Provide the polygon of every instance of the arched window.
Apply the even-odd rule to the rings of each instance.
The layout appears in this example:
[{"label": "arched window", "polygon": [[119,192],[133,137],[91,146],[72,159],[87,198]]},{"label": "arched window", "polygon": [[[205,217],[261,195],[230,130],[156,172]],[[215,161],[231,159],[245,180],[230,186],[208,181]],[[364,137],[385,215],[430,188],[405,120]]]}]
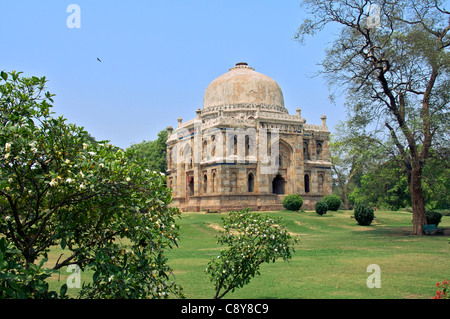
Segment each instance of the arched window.
[{"label": "arched window", "polygon": [[304,160],[310,160],[309,145],[310,144],[306,141],[304,141],[303,144],[303,150]]},{"label": "arched window", "polygon": [[212,185],[211,183],[212,193],[216,192],[215,191],[216,175],[215,171],[212,175]]},{"label": "arched window", "polygon": [[304,176],[305,192],[305,193],[309,193],[310,191],[310,178],[308,174],[305,174]]},{"label": "arched window", "polygon": [[202,146],[202,157],[204,161],[208,160],[208,145],[207,140],[204,140]]},{"label": "arched window", "polygon": [[321,174],[319,174],[318,177],[318,191],[319,193],[323,193],[324,179],[323,175]]},{"label": "arched window", "polygon": [[253,192],[254,190],[254,177],[253,173],[250,173],[248,176],[248,192]]},{"label": "arched window", "polygon": [[215,156],[216,144],[215,139],[215,135],[212,135],[211,138],[211,156],[213,157]]},{"label": "arched window", "polygon": [[317,156],[316,158],[317,160],[321,160],[322,158],[322,144],[324,144],[320,141],[318,141],[316,145],[316,152]]},{"label": "arched window", "polygon": [[204,174],[203,181],[203,190],[204,194],[206,194],[208,189],[207,186],[207,176],[208,175]]},{"label": "arched window", "polygon": [[193,196],[194,194],[194,177],[192,176],[191,175],[188,179],[188,192],[189,196]]}]

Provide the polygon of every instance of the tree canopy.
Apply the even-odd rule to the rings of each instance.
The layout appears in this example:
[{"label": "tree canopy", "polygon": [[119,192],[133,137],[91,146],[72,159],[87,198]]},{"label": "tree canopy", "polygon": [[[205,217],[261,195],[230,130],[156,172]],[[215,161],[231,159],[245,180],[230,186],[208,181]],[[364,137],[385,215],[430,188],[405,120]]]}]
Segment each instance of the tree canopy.
[{"label": "tree canopy", "polygon": [[145,141],[136,144],[132,144],[128,149],[133,151],[133,158],[141,160],[147,169],[161,173],[165,173],[167,169],[167,148],[166,143],[168,136],[168,132],[166,128],[158,133],[157,139],[153,141]]}]

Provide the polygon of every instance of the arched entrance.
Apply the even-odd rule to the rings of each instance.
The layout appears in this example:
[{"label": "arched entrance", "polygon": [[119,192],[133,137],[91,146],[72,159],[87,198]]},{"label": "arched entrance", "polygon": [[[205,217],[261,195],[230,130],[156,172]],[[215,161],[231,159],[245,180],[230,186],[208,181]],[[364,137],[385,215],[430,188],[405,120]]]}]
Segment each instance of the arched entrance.
[{"label": "arched entrance", "polygon": [[274,179],[273,178],[272,185],[272,192],[275,194],[284,194],[285,192],[285,179],[279,174],[278,173]]}]

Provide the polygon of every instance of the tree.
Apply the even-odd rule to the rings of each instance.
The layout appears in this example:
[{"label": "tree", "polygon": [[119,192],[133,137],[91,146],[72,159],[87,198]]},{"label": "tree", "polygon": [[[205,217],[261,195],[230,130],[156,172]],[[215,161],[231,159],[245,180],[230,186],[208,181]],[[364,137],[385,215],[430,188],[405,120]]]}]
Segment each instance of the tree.
[{"label": "tree", "polygon": [[154,141],[144,141],[140,143],[131,145],[128,149],[134,151],[133,157],[137,158],[142,160],[147,169],[153,171],[165,173],[167,169],[167,149],[166,142],[168,137],[168,133],[167,129],[158,132],[158,138]]},{"label": "tree", "polygon": [[378,123],[382,124],[389,135],[402,159],[407,175],[413,213],[413,235],[423,235],[423,227],[426,223],[425,204],[422,183],[423,168],[429,158],[429,151],[438,136],[448,136],[448,114],[450,94],[450,55],[448,49],[450,45],[450,12],[445,10],[441,0],[397,0],[391,1],[381,0],[376,4],[370,0],[339,0],[335,1],[321,0],[307,0],[303,2],[312,19],[306,19],[300,27],[297,36],[298,40],[303,41],[306,35],[313,35],[328,25],[336,23],[340,27],[340,31],[331,48],[327,50],[321,73],[325,74],[330,83],[347,91],[348,106],[355,115],[363,118],[377,129]]},{"label": "tree", "polygon": [[[0,260],[24,271],[25,276],[0,277],[0,286],[5,288],[3,296],[14,296],[14,288],[19,290],[17,294],[26,298],[45,298],[49,296],[42,280],[41,262],[35,266],[46,255],[52,246],[58,245],[65,251],[54,264],[52,271],[76,263],[81,269],[90,268],[94,270],[92,285],[84,285],[80,295],[92,298],[165,298],[169,292],[182,296],[180,288],[169,279],[171,271],[163,252],[177,243],[178,229],[175,220],[180,211],[170,206],[172,193],[165,187],[165,177],[144,168],[142,161],[133,158],[133,151],[124,151],[104,141],[94,142],[83,128],[67,123],[63,117],[53,117],[50,113],[53,95],[45,90],[46,78],[23,77],[17,72],[2,72],[0,82],[0,233],[8,242],[1,243]],[[37,282],[36,289],[21,290],[27,282]],[[9,256],[15,256],[13,261],[8,261]]]},{"label": "tree", "polygon": [[295,241],[283,226],[280,225],[281,218],[270,217],[255,213],[250,213],[248,209],[238,212],[231,212],[228,217],[224,219],[224,233],[219,237],[218,242],[223,245],[228,245],[228,248],[221,251],[220,255],[210,261],[206,270],[212,282],[214,282],[216,291],[213,299],[220,299],[225,296],[229,291],[233,292],[236,288],[240,288],[249,283],[252,278],[259,273],[260,265],[265,262],[275,262],[279,257],[286,261],[291,258],[293,250],[291,246]]},{"label": "tree", "polygon": [[344,209],[349,209],[350,202],[349,195],[357,185],[361,177],[365,172],[370,171],[378,166],[388,155],[384,146],[381,142],[366,132],[359,132],[355,127],[354,123],[347,122],[340,122],[336,127],[336,133],[331,136],[330,148],[332,164],[332,175],[334,188],[334,192],[339,195],[343,202]]}]

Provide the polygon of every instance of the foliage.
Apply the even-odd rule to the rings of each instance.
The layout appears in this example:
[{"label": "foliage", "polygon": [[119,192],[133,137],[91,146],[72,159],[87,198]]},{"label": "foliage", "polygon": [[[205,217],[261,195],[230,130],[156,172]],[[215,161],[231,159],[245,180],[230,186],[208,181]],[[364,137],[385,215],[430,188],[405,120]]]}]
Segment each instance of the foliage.
[{"label": "foliage", "polygon": [[49,291],[49,287],[46,279],[51,276],[52,271],[48,269],[43,268],[43,264],[48,260],[46,254],[38,265],[31,264],[26,267],[19,250],[17,250],[11,242],[7,242],[6,238],[0,238],[0,299],[43,299],[64,298],[67,290],[67,286],[63,285],[59,294],[54,291]]},{"label": "foliage", "polygon": [[328,206],[327,202],[323,201],[318,201],[315,205],[315,210],[317,214],[322,215],[326,214],[326,213],[328,210]]},{"label": "foliage", "polygon": [[427,205],[427,209],[431,210],[442,209],[450,209],[450,157],[447,149],[439,148],[430,150],[431,156],[424,168],[423,173],[423,183],[422,183]]},{"label": "foliage", "polygon": [[432,211],[428,211],[427,209],[426,213],[428,226],[429,225],[433,224],[437,226],[438,226],[441,221],[442,217],[442,214],[438,212]]},{"label": "foliage", "polygon": [[330,149],[332,165],[332,171],[333,193],[341,198],[344,209],[350,209],[352,201],[348,199],[350,195],[358,185],[362,175],[366,172],[376,169],[384,161],[388,155],[381,141],[370,135],[364,132],[362,133],[355,129],[354,121],[339,122],[335,129],[336,132],[330,138]]},{"label": "foliage", "polygon": [[372,207],[366,202],[360,201],[355,204],[354,211],[354,216],[359,225],[367,226],[371,224],[374,218],[374,211]]},{"label": "foliage", "polygon": [[292,256],[293,249],[291,246],[295,241],[286,229],[286,228],[280,225],[281,218],[267,216],[257,213],[251,213],[246,209],[238,212],[230,212],[227,218],[223,218],[224,229],[223,233],[218,239],[218,243],[222,245],[228,245],[228,248],[221,251],[219,256],[210,261],[206,269],[206,273],[210,276],[210,281],[214,282],[216,291],[214,298],[219,299],[229,292],[248,284],[253,277],[260,274],[259,270],[262,263],[274,262],[279,258],[285,260],[289,260]]},{"label": "foliage", "polygon": [[[140,159],[133,159],[133,150],[124,151],[104,141],[94,142],[84,129],[68,123],[61,117],[53,118],[50,112],[53,95],[45,90],[45,78],[22,78],[18,72],[3,73],[0,82],[1,97],[0,102],[0,233],[17,248],[16,264],[23,265],[23,269],[32,269],[37,261],[43,258],[52,246],[58,245],[65,251],[53,266],[54,271],[72,264],[80,265],[81,269],[92,268],[95,272],[92,285],[83,287],[81,295],[99,298],[122,297],[126,294],[130,298],[166,297],[169,291],[181,296],[180,288],[168,280],[171,271],[164,257],[164,250],[177,244],[178,230],[175,220],[180,211],[170,206],[172,193],[165,186],[165,177],[146,169]],[[117,278],[118,282],[114,281],[108,282],[108,278]]]},{"label": "foliage", "polygon": [[339,208],[341,204],[341,200],[340,200],[339,196],[333,195],[327,195],[323,197],[322,201],[323,201],[327,204],[328,208],[328,210],[333,211],[337,211]]},{"label": "foliage", "polygon": [[[374,166],[367,170],[360,178],[356,186],[349,196],[350,203],[362,200],[366,201],[379,208],[393,210],[411,206],[411,197],[408,185],[407,175],[400,162],[399,158],[393,158]],[[422,185],[425,199],[428,210],[445,209],[450,206],[450,194],[449,163],[447,158],[441,158],[436,151],[432,150],[433,156],[427,163],[424,168]]]},{"label": "foliage", "polygon": [[382,140],[389,142],[392,146],[391,151],[399,156],[407,177],[413,211],[413,235],[423,235],[423,226],[426,222],[424,192],[422,187],[423,169],[430,157],[431,146],[441,143],[448,146],[450,91],[450,12],[444,9],[446,3],[441,0],[403,0],[383,1],[376,4],[378,25],[372,25],[374,5],[372,1],[322,0],[304,0],[303,4],[307,10],[308,16],[303,22],[297,35],[298,41],[304,41],[305,36],[313,35],[330,25],[336,25],[340,28],[323,61],[321,73],[327,78],[329,84],[346,93],[348,113],[351,118],[349,122],[361,132],[371,131]]},{"label": "foliage", "polygon": [[136,144],[132,144],[128,149],[134,151],[132,157],[133,158],[142,160],[146,168],[152,171],[160,172],[165,173],[167,169],[167,152],[166,143],[168,136],[168,132],[166,129],[159,132],[157,140],[151,141],[145,141]]},{"label": "foliage", "polygon": [[301,207],[303,203],[303,200],[301,196],[297,194],[289,194],[285,196],[282,203],[284,208],[285,208],[288,210],[294,211],[298,211]]},{"label": "foliage", "polygon": [[349,197],[350,202],[365,201],[379,208],[394,210],[411,205],[411,199],[408,187],[408,183],[406,175],[400,164],[397,160],[388,160],[362,175],[359,182],[359,186],[355,188]]},{"label": "foliage", "polygon": [[436,291],[436,295],[432,298],[435,299],[450,299],[450,284],[449,280],[445,280],[441,283],[437,283],[436,286],[439,289]]}]

